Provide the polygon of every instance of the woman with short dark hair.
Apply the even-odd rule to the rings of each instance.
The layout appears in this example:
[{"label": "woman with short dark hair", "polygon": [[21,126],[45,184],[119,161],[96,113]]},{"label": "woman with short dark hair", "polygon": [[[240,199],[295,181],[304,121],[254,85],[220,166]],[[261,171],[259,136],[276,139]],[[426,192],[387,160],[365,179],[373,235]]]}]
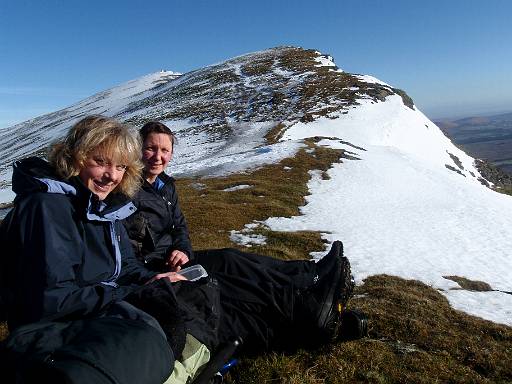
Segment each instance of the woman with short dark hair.
[{"label": "woman with short dark hair", "polygon": [[341,242],[335,242],[330,252],[318,263],[308,260],[284,261],[261,255],[245,253],[235,249],[218,249],[192,252],[186,220],[181,210],[174,181],[165,171],[173,154],[175,136],[169,128],[160,122],[149,122],[140,129],[142,144],[143,180],[141,189],[133,199],[138,211],[124,221],[137,255],[151,269],[157,271],[179,271],[184,265],[201,264],[219,284],[222,313],[219,334],[220,341],[228,341],[236,334],[245,340],[244,347],[252,351],[277,347],[291,347],[295,344],[303,345],[321,343],[335,339],[338,335],[342,311],[352,291],[352,283],[349,262],[344,256]]}]

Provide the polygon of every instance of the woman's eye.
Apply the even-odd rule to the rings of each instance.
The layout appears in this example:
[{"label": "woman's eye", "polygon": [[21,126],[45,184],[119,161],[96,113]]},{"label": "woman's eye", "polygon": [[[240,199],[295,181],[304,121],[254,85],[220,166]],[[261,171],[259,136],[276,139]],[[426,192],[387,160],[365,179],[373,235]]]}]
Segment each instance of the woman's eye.
[{"label": "woman's eye", "polygon": [[126,171],[127,167],[126,165],[117,165],[116,168],[117,171]]},{"label": "woman's eye", "polygon": [[106,165],[104,164],[106,163],[104,159],[98,158],[93,158],[93,159],[96,163],[97,164],[100,166]]}]

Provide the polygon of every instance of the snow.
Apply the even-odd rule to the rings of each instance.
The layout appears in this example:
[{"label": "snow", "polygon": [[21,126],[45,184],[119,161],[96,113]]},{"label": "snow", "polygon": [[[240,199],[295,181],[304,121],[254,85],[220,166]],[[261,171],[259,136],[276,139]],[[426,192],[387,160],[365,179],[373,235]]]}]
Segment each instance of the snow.
[{"label": "snow", "polygon": [[251,188],[253,187],[252,185],[242,184],[240,185],[239,185],[227,188],[222,190],[222,191],[226,192],[230,192],[240,190]]},{"label": "snow", "polygon": [[[321,119],[309,124],[296,124],[289,129],[283,139],[293,141],[314,135],[338,138],[366,150],[358,149],[337,140],[321,140],[320,145],[349,150],[362,160],[346,160],[333,166],[328,172],[330,179],[324,181],[319,172],[313,172],[308,186],[310,193],[306,198],[307,204],[300,209],[301,215],[290,218],[269,218],[263,223],[274,231],[294,231],[305,230],[320,231],[329,242],[339,239],[344,242],[346,254],[351,261],[357,284],[370,275],[383,273],[421,281],[442,292],[454,308],[500,323],[512,325],[512,295],[499,292],[474,292],[452,289],[460,286],[442,276],[455,275],[486,282],[495,290],[512,291],[512,259],[509,254],[512,241],[512,216],[505,213],[512,211],[512,198],[492,191],[482,186],[469,172],[479,175],[471,164],[472,159],[459,150],[421,113],[407,108],[395,97],[390,97],[383,103],[365,103],[335,120]],[[465,177],[447,169],[444,164],[451,164],[448,152],[455,154],[463,164]]]},{"label": "snow", "polygon": [[244,229],[238,231],[232,230],[230,233],[230,240],[235,243],[248,247],[252,247],[252,245],[266,245],[266,237],[262,235],[258,234],[253,234],[251,233],[253,230],[262,226],[260,222],[254,223],[246,224]]},{"label": "snow", "polygon": [[[275,126],[276,122],[263,122],[259,123],[231,123],[230,127],[234,133],[232,140],[212,140],[212,135],[202,131],[194,132],[188,131],[186,136],[180,136],[180,131],[177,132],[178,142],[172,162],[167,170],[174,175],[205,175],[210,177],[226,175],[235,172],[243,172],[267,164],[275,163],[286,157],[294,156],[298,149],[305,145],[299,142],[281,142],[266,146],[264,136],[271,127]],[[168,126],[173,129],[173,122],[169,122]]]},{"label": "snow", "polygon": [[[14,192],[10,188],[8,189],[0,189],[0,203],[4,203],[11,202],[14,200],[15,196]],[[7,173],[7,176],[10,180],[12,177],[12,170]]]},{"label": "snow", "polygon": [[328,67],[335,67],[336,65],[334,62],[332,57],[330,56],[326,56],[323,55],[316,57],[314,60],[319,63],[317,66],[319,67],[323,66]]},{"label": "snow", "polygon": [[361,81],[368,83],[372,83],[379,84],[391,87],[390,85],[372,76],[368,75],[355,75],[355,77],[359,79]]},{"label": "snow", "polygon": [[471,308],[470,313],[485,319],[498,323],[510,324],[512,317],[512,295],[500,292],[469,292],[465,290],[452,290],[444,292],[453,308],[469,313],[468,308]]},{"label": "snow", "polygon": [[278,75],[279,76],[286,77],[290,79],[296,78],[297,76],[294,72],[290,71],[284,70],[278,67],[275,67],[273,70],[274,74]]},{"label": "snow", "polygon": [[374,104],[369,100],[360,100],[360,105],[351,108],[348,114],[340,114],[336,120],[324,118],[319,119],[312,123],[297,123],[283,135],[283,140],[296,140],[311,136],[311,132],[315,132],[316,136],[338,137],[356,146],[364,148],[368,145],[396,148],[409,157],[418,158],[426,163],[443,167],[447,164],[457,167],[447,152],[447,150],[459,158],[465,168],[462,172],[470,179],[479,184],[476,177],[471,176],[471,171],[474,175],[479,174],[473,165],[473,159],[453,145],[447,137],[422,113],[404,106],[400,96],[394,95],[387,98],[385,103]]},{"label": "snow", "polygon": [[248,88],[252,88],[253,87],[251,83],[250,76],[246,76],[242,71],[242,63],[235,63],[230,65],[230,66],[235,74],[239,76],[243,81],[244,86]]},{"label": "snow", "polygon": [[[147,92],[158,85],[169,81],[179,77],[181,74],[171,71],[160,71],[140,77],[92,96],[72,106],[67,109],[79,109],[92,104],[101,109],[95,113],[103,114],[111,116],[114,115],[125,108],[130,99],[143,92]],[[69,129],[69,123],[65,127]]]},{"label": "snow", "polygon": [[252,245],[265,245],[266,243],[266,237],[262,235],[247,234],[239,232],[233,230],[230,234],[230,240],[234,242],[235,243],[248,247],[252,247]]}]

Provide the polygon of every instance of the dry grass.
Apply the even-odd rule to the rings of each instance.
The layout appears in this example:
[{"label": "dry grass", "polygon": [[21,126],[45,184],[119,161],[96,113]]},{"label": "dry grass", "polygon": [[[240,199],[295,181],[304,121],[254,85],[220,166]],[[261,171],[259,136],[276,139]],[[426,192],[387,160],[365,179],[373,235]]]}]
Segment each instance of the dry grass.
[{"label": "dry grass", "polygon": [[512,186],[505,186],[507,187],[498,188],[494,188],[494,190],[498,192],[503,194],[512,195]]},{"label": "dry grass", "polygon": [[463,277],[457,276],[442,276],[446,279],[448,279],[458,283],[461,289],[472,291],[478,291],[482,292],[487,291],[492,291],[492,287],[487,283],[482,281],[472,280]]},{"label": "dry grass", "polygon": [[254,359],[243,361],[240,367],[230,375],[232,382],[241,383],[380,383],[510,383],[512,379],[512,329],[476,318],[454,310],[440,293],[418,281],[410,281],[390,276],[381,275],[368,278],[362,286],[356,288],[356,297],[351,302],[351,306],[363,309],[369,316],[369,339],[334,344],[315,351],[301,351],[293,355],[274,353]]},{"label": "dry grass", "polygon": [[[333,162],[338,162],[344,151],[318,147],[312,141],[308,141],[308,151],[301,149],[294,158],[283,159],[280,163],[266,166],[249,173],[220,178],[178,179],[177,186],[181,200],[181,204],[187,218],[194,249],[233,247],[244,248],[233,244],[229,238],[230,230],[242,230],[244,225],[256,220],[263,220],[272,216],[283,216],[287,217],[299,214],[298,207],[304,204],[304,198],[308,193],[306,184],[309,179],[308,171],[312,169],[327,170]],[[324,248],[319,234],[310,232],[278,233],[262,229],[258,231],[267,237],[267,245],[255,247],[257,252],[286,259],[305,257],[312,251],[318,251]],[[250,188],[228,192],[224,189],[248,184]]]},{"label": "dry grass", "polygon": [[4,340],[8,335],[7,323],[6,322],[2,322],[1,324],[0,322],[0,340]]}]

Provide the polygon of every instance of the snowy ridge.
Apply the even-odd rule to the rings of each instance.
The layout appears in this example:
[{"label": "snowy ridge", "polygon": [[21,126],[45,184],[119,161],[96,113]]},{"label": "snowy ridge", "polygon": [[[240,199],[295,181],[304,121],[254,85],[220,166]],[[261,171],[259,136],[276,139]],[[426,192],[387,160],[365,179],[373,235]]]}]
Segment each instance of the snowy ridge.
[{"label": "snowy ridge", "polygon": [[[300,209],[301,216],[289,218],[270,218],[262,223],[272,230],[283,231],[310,230],[323,232],[328,242],[343,239],[358,282],[371,275],[384,273],[422,281],[440,290],[455,308],[497,322],[512,326],[512,295],[499,291],[481,292],[464,291],[457,283],[442,276],[459,276],[488,283],[495,290],[512,292],[512,259],[509,254],[512,241],[512,217],[504,212],[512,212],[512,198],[492,191],[479,183],[473,159],[458,149],[421,113],[405,107],[397,96],[390,96],[385,103],[374,104],[367,102],[334,120],[320,119],[310,124],[296,124],[287,131],[282,140],[299,140],[311,136],[311,131],[320,136],[340,138],[323,140],[318,144],[346,150],[362,160],[344,160],[342,164],[335,164],[328,173],[331,178],[325,181],[315,171],[309,184],[310,196],[306,197],[307,204]],[[451,154],[458,157],[462,165],[459,173],[447,168],[446,164],[454,164]]]},{"label": "snowy ridge", "polygon": [[384,85],[389,87],[390,85],[372,76],[368,75],[355,75],[358,79],[364,82],[374,84],[372,83]]},{"label": "snowy ridge", "polygon": [[[176,73],[163,71],[148,75],[94,95],[65,109],[5,129],[0,132],[0,203],[10,202],[14,197],[10,191],[11,165],[15,159],[31,155],[42,155],[51,142],[64,135],[67,129],[79,119],[91,114],[101,114],[114,117],[138,127],[150,120],[164,121],[178,127],[178,137],[188,145],[178,162],[188,161],[191,166],[177,171],[181,174],[217,174],[236,171],[274,161],[280,156],[287,156],[297,149],[287,149],[283,145],[255,150],[257,146],[264,145],[266,133],[277,124],[293,124],[299,121],[310,121],[319,117],[335,113],[357,103],[358,99],[370,99],[382,102],[386,96],[396,93],[392,87],[360,81],[356,76],[332,69],[336,67],[330,56],[321,54],[317,51],[289,47],[281,47],[244,55],[181,75]],[[239,161],[230,160],[225,156],[234,156],[236,151]],[[190,151],[189,144],[204,149]],[[237,164],[241,159],[249,157],[253,160]],[[265,152],[271,155],[262,156]]]},{"label": "snowy ridge", "polygon": [[[360,105],[351,109],[348,114],[341,114],[335,120],[322,118],[318,119],[312,124],[307,124],[300,122],[291,127],[283,136],[283,140],[294,140],[311,136],[310,131],[315,131],[316,135],[328,137],[337,137],[358,147],[377,146],[394,148],[411,157],[441,167],[448,165],[456,169],[470,179],[479,183],[477,179],[478,172],[474,165],[474,159],[458,148],[446,137],[438,127],[419,111],[405,107],[400,97],[395,95],[388,97],[385,103],[374,104],[368,100],[360,100]],[[453,156],[457,157],[462,162],[460,166],[455,162]]]}]

